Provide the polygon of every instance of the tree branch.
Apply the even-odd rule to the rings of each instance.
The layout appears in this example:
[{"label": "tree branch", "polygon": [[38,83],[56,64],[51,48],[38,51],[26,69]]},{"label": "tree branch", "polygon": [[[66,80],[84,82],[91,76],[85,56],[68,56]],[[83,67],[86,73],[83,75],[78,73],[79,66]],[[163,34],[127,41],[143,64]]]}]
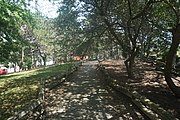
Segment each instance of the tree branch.
[{"label": "tree branch", "polygon": [[167,1],[168,0],[163,0],[164,4],[165,3],[172,9],[176,16],[176,25],[180,24],[179,23],[180,18],[179,17],[178,13],[172,4]]},{"label": "tree branch", "polygon": [[133,20],[141,17],[142,16],[144,16],[146,12],[150,9],[151,9],[151,8],[154,3],[162,2],[164,0],[149,0],[145,6],[142,11],[133,17],[132,18]]}]

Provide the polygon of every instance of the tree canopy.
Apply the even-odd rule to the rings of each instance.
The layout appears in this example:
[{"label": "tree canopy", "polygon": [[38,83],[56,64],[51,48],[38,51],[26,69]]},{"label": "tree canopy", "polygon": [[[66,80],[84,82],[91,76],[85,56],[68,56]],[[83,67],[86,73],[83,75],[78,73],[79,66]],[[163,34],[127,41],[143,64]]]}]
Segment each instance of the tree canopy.
[{"label": "tree canopy", "polygon": [[[131,0],[124,1],[114,0],[106,0],[108,1],[100,0],[65,0],[61,2],[63,3],[62,7],[59,12],[59,17],[56,19],[59,25],[65,25],[65,27],[59,26],[59,28],[63,28],[64,30],[77,31],[80,29],[82,38],[79,46],[82,51],[83,47],[85,52],[88,53],[88,50],[94,50],[94,53],[99,48],[98,46],[106,45],[109,46],[113,45],[118,45],[121,47],[109,47],[109,52],[106,52],[110,58],[112,52],[110,51],[115,51],[114,48],[119,48],[122,52],[122,56],[126,58],[125,63],[127,71],[129,77],[133,77],[134,59],[137,57],[146,58],[155,55],[156,59],[162,59],[166,63],[164,72],[166,80],[169,86],[176,95],[179,96],[179,89],[173,83],[171,79],[171,72],[173,64],[173,60],[179,46],[180,37],[178,36],[180,23],[179,18],[180,14],[179,11],[180,5],[179,1],[163,0],[144,0],[146,1],[138,0],[133,1]],[[71,32],[70,31],[70,35],[67,31],[65,35],[71,36],[76,34]],[[68,41],[75,40],[76,36],[71,39],[66,39],[66,43]],[[96,47],[96,49],[89,49],[91,46]],[[76,42],[80,42],[77,39]]]},{"label": "tree canopy", "polygon": [[0,62],[11,62],[20,66],[25,67],[29,66],[29,68],[40,64],[46,65],[47,61],[51,60],[55,63],[69,61],[72,57],[77,55],[82,57],[87,56],[91,58],[124,58],[128,76],[133,78],[135,63],[135,58],[143,59],[152,59],[155,61],[160,60],[164,62],[164,72],[166,81],[173,92],[178,96],[180,96],[179,88],[172,81],[171,76],[173,65],[177,63],[179,59],[177,59],[176,63],[173,63],[176,56],[180,54],[176,52],[179,51],[180,15],[180,1],[164,0],[121,0],[123,1],[115,0],[65,0],[59,1],[60,6],[57,12],[59,14],[57,18],[48,18],[42,15],[37,11],[33,13],[26,9],[27,1],[21,0],[0,0],[0,11],[1,9],[0,18]]},{"label": "tree canopy", "polygon": [[12,52],[18,52],[19,49],[22,44],[26,44],[27,43],[23,40],[22,35],[21,26],[25,24],[28,25],[32,24],[33,21],[32,20],[31,13],[23,8],[23,1],[13,2],[10,0],[0,0],[0,12],[1,10],[0,17],[0,55],[1,58],[0,62],[3,62],[7,60],[10,56]]}]

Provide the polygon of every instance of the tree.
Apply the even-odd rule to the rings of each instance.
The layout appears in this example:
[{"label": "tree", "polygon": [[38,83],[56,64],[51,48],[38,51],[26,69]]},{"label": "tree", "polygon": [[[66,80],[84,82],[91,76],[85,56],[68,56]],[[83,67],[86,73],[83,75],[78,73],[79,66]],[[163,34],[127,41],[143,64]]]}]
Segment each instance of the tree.
[{"label": "tree", "polygon": [[125,57],[128,57],[125,62],[126,68],[127,68],[127,72],[129,77],[133,77],[133,66],[135,57],[138,53],[139,47],[137,44],[139,35],[140,35],[141,29],[144,22],[144,16],[133,18],[138,12],[139,8],[142,7],[142,6],[144,2],[134,1],[129,1],[131,0],[125,1],[121,1],[113,0],[109,1],[97,0],[90,1],[86,0],[82,0],[85,4],[93,6],[92,7],[92,11],[95,16],[100,18],[99,20],[100,24],[102,24],[106,26],[107,27],[103,29],[105,29],[109,32],[111,37],[110,39],[117,44],[121,46],[123,52]]},{"label": "tree", "polygon": [[166,61],[165,70],[165,79],[168,85],[175,95],[179,98],[180,98],[180,88],[175,85],[171,77],[172,66],[173,64],[173,59],[177,52],[178,47],[180,42],[180,15],[179,17],[180,13],[179,11],[180,7],[180,2],[178,1],[175,2],[175,1],[171,3],[172,2],[166,1],[165,0],[165,4],[167,4],[173,12],[175,17],[175,21],[171,20],[173,21],[171,22],[175,24],[173,25],[171,30],[170,31],[172,34],[172,41],[171,46],[168,53]]},{"label": "tree", "polygon": [[[153,53],[148,50],[157,51],[159,55],[166,55],[166,50],[162,50],[165,49],[170,48],[168,54],[166,58],[165,75],[166,80],[169,86],[176,96],[179,96],[179,89],[173,82],[171,78],[172,62],[177,50],[179,43],[179,32],[180,26],[179,19],[179,11],[180,7],[179,1],[165,0],[144,0],[146,1],[138,0],[133,1],[131,0],[124,1],[114,0],[106,0],[108,1],[100,0],[82,0],[78,1],[68,0],[69,1],[64,1],[65,7],[61,7],[65,10],[60,9],[60,14],[64,12],[63,16],[60,16],[59,20],[65,20],[58,23],[60,23],[65,25],[61,31],[65,30],[66,35],[71,35],[68,33],[72,33],[73,30],[78,30],[80,27],[83,32],[84,30],[82,37],[87,39],[81,39],[80,46],[86,46],[91,43],[91,44],[100,42],[103,37],[108,39],[121,47],[123,55],[126,57],[125,63],[127,70],[128,76],[132,78],[133,74],[134,60],[137,55],[142,55],[139,51],[143,50],[144,55],[148,56]],[[82,17],[84,19],[82,21],[78,21],[78,17]],[[75,27],[71,26],[74,24]],[[89,48],[85,51],[90,50]],[[69,20],[65,23],[63,22]],[[88,47],[90,48],[90,44]],[[94,42],[87,42],[92,41]],[[72,38],[69,39],[72,40]]]},{"label": "tree", "polygon": [[84,39],[85,41],[82,29],[79,20],[78,22],[79,12],[77,8],[76,10],[76,5],[78,5],[79,4],[74,1],[64,1],[66,0],[62,1],[62,5],[59,9],[59,15],[56,20],[55,26],[56,26],[58,33],[59,31],[58,36],[60,36],[60,40],[59,38],[56,43],[57,43],[61,46],[60,51],[61,49],[61,54],[65,57],[61,58],[64,61],[68,61],[73,53],[74,55],[78,52],[76,52],[77,48],[81,44]]},{"label": "tree", "polygon": [[[180,88],[174,84],[173,80],[172,79],[172,68],[174,56],[176,55],[180,40],[180,34],[179,36],[180,30],[180,15],[179,17],[180,11],[179,13],[180,6],[180,2],[178,1],[164,0],[158,1],[154,1],[150,0],[147,5],[147,7],[151,7],[152,9],[150,16],[152,15],[150,22],[151,22],[159,29],[161,29],[161,31],[169,31],[170,34],[171,32],[172,38],[171,45],[167,56],[166,58],[166,62],[164,74],[165,74],[165,79],[170,89],[172,90],[176,97],[180,98]],[[136,16],[135,17],[143,15],[145,11],[142,11]],[[145,10],[145,9],[146,8],[142,9]]]},{"label": "tree", "polygon": [[37,59],[42,59],[44,67],[45,65],[46,67],[47,58],[52,59],[52,56],[51,58],[53,51],[53,41],[56,37],[56,33],[53,27],[53,19],[47,18],[39,15],[35,15],[34,18],[36,21],[36,25],[34,29],[33,30],[33,34],[35,38],[33,43],[34,47],[34,52],[38,52],[38,55],[41,57]]},{"label": "tree", "polygon": [[[0,62],[14,62],[15,59],[9,59],[12,58],[16,53],[18,54],[21,49],[21,47],[22,45],[27,43],[23,38],[21,28],[21,26],[25,24],[30,26],[32,22],[32,18],[30,12],[24,9],[23,8],[24,2],[20,0],[16,1],[6,0],[7,1],[1,0],[0,1],[0,12],[1,10],[0,17],[0,55],[1,59]],[[18,62],[17,60],[16,62]]]}]

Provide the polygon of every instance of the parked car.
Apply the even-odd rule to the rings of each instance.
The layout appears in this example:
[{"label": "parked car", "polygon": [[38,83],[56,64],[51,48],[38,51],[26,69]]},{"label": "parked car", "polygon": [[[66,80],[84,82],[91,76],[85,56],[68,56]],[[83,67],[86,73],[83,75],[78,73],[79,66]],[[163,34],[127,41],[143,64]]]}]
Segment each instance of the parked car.
[{"label": "parked car", "polygon": [[7,74],[7,68],[5,67],[0,67],[0,75]]}]

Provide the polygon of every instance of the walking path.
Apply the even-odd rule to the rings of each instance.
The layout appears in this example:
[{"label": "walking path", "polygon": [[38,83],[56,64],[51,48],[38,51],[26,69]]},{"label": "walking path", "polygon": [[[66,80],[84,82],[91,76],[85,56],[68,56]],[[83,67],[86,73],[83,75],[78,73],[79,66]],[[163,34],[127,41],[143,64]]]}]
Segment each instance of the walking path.
[{"label": "walking path", "polygon": [[98,62],[95,61],[91,62],[83,63],[83,64],[76,72],[69,76],[66,83],[65,81],[61,86],[60,86],[50,91],[46,94],[46,119],[49,120],[109,120],[107,119],[116,120],[139,120],[144,119],[142,115],[140,113],[131,103],[128,99],[120,95],[117,95],[109,90],[107,91],[105,86],[102,82],[101,77],[99,72],[96,68],[97,63]]}]

